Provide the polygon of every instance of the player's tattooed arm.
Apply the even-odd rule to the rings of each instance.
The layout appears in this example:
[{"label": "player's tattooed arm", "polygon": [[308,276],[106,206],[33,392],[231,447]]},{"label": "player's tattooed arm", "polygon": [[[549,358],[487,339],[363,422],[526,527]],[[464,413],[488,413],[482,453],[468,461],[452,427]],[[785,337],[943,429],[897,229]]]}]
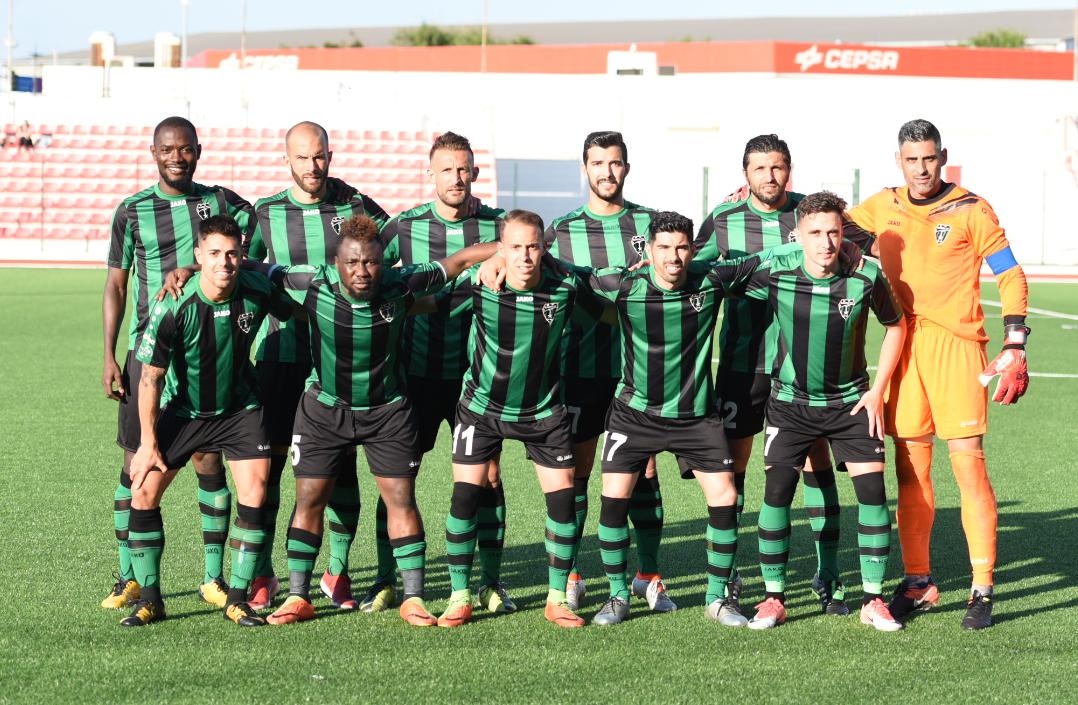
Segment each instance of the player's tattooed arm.
[{"label": "player's tattooed arm", "polygon": [[115,356],[116,345],[127,302],[129,270],[109,267],[104,290],[102,310],[104,345],[103,368],[101,381],[106,397],[119,401],[128,391],[123,387],[121,370]]},{"label": "player's tattooed arm", "polygon": [[149,473],[155,470],[163,472],[168,470],[157,444],[156,424],[160,411],[160,402],[164,384],[166,369],[149,364],[144,362],[138,392],[138,407],[141,430],[141,440],[140,445],[130,464],[130,473],[133,489],[139,489]]},{"label": "player's tattooed arm", "polygon": [[869,425],[869,434],[881,440],[884,440],[884,423],[883,416],[884,402],[883,397],[899,359],[906,335],[905,317],[899,316],[895,322],[886,326],[884,339],[881,348],[876,374],[871,387],[861,398],[851,411],[851,415],[855,415],[863,408],[868,415]]}]

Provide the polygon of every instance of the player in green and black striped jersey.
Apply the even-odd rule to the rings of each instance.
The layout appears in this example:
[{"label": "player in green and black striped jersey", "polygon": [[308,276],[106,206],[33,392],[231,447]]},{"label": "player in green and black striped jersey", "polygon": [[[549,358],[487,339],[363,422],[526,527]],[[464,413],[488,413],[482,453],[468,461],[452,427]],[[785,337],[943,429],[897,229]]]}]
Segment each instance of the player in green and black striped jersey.
[{"label": "player in green and black striped jersey", "polygon": [[258,626],[267,623],[246,604],[248,586],[264,542],[263,504],[269,465],[269,445],[249,353],[259,325],[270,310],[285,318],[292,310],[291,302],[263,275],[239,270],[242,254],[242,233],[231,216],[212,216],[201,223],[196,256],[200,268],[187,291],[176,300],[166,299],[153,305],[135,354],[143,364],[138,397],[142,440],[130,464],[133,494],[129,530],[129,547],[141,597],[132,614],[120,623],[125,626],[141,626],[165,618],[160,585],[161,557],[165,540],[159,504],[169,485],[194,452],[212,449],[228,457],[237,493],[237,519],[231,537],[232,568],[223,615],[241,626]]},{"label": "player in green and black striped jersey", "polygon": [[[194,125],[182,117],[168,117],[155,127],[151,153],[159,171],[159,182],[122,201],[114,215],[107,262],[108,270],[103,299],[104,360],[102,382],[106,396],[119,402],[117,443],[124,451],[123,464],[114,497],[114,526],[119,555],[119,571],[113,591],[100,603],[107,608],[123,608],[138,598],[138,585],[134,580],[128,545],[128,527],[131,497],[129,465],[140,438],[138,410],[133,388],[141,374],[141,364],[135,357],[136,340],[147,325],[150,300],[162,285],[166,272],[195,263],[196,225],[215,215],[227,214],[235,218],[245,235],[253,225],[250,205],[232,191],[218,186],[205,186],[193,180],[201,150]],[[225,539],[228,527],[231,499],[219,453],[195,453],[194,460],[198,481],[205,568],[200,593],[205,600],[219,607],[225,604],[226,592],[222,577]],[[128,299],[128,283],[134,267],[132,291],[134,306],[129,326],[128,351],[122,373],[116,360],[115,350]]]},{"label": "player in green and black striped jersey", "polygon": [[[474,244],[495,242],[501,230],[504,210],[482,206],[471,194],[471,186],[479,173],[469,139],[449,131],[436,138],[430,150],[429,175],[437,196],[433,201],[397,215],[380,234],[385,245],[385,263],[408,265],[436,261]],[[434,447],[442,421],[452,428],[468,358],[468,337],[472,319],[470,302],[472,290],[471,279],[462,275],[434,295],[436,309],[432,314],[409,318],[405,330],[406,350],[403,363],[407,374],[407,384],[420,438],[420,453],[425,454]],[[481,489],[478,549],[482,571],[481,584],[495,587],[483,595],[496,597],[496,603],[487,602],[485,607],[516,609],[501,583],[500,577],[505,528],[505,500],[499,477],[498,457],[490,459],[487,480]],[[378,566],[376,578],[360,605],[364,611],[379,611],[392,603],[395,593],[394,563],[385,529],[385,506],[379,502],[376,529]]]},{"label": "player in green and black striped jersey", "polygon": [[[768,629],[785,621],[785,568],[788,557],[790,526],[789,509],[810,445],[822,438],[828,441],[837,460],[846,464],[858,499],[858,540],[864,595],[859,619],[885,632],[903,628],[893,619],[881,597],[889,550],[891,528],[884,487],[883,394],[900,355],[906,331],[902,314],[879,265],[867,259],[855,270],[840,267],[845,202],[827,191],[806,196],[798,205],[800,251],[774,258],[751,277],[745,296],[769,302],[780,334],[771,395],[767,409],[764,500],[759,517],[759,549],[766,594],[749,626],[756,629]],[[865,331],[870,310],[886,328],[875,380],[870,388],[865,357]]]},{"label": "player in green and black striped jersey", "polygon": [[[477,272],[472,295],[474,318],[469,344],[471,363],[465,376],[463,393],[457,408],[453,447],[454,488],[446,528],[447,554],[452,592],[448,606],[437,623],[448,628],[462,625],[471,619],[473,599],[469,584],[479,523],[478,508],[489,461],[499,456],[505,438],[524,442],[528,457],[534,461],[546,502],[546,545],[548,557],[548,592],[545,617],[561,627],[581,627],[585,622],[566,605],[566,583],[577,545],[574,515],[573,462],[571,424],[561,400],[560,352],[562,335],[577,307],[598,318],[604,308],[580,278],[587,270],[573,270],[544,253],[542,219],[534,213],[516,209],[507,215],[498,247],[506,266],[506,289],[497,291],[480,286]],[[501,597],[488,595],[498,587],[483,583],[479,591],[479,602],[489,608],[491,602],[507,611]]]},{"label": "player in green and black striped jersey", "polygon": [[298,408],[292,447],[292,461],[296,479],[296,505],[288,535],[290,596],[268,621],[278,624],[307,620],[315,615],[309,596],[309,581],[322,539],[322,516],[340,470],[341,458],[363,444],[369,465],[387,507],[390,542],[405,586],[400,615],[411,624],[422,627],[436,624],[423,603],[426,543],[413,488],[419,464],[416,432],[410,408],[399,377],[399,358],[404,322],[416,299],[440,290],[446,281],[493,253],[494,244],[473,246],[437,262],[400,268],[384,267],[377,222],[365,216],[353,216],[343,224],[335,265],[282,267],[246,261],[245,266],[272,273],[270,278],[306,310],[310,323],[313,373]]},{"label": "player in green and black striped jersey", "polygon": [[720,601],[730,574],[736,542],[736,494],[730,457],[720,419],[714,408],[711,363],[713,331],[722,296],[744,284],[769,253],[762,253],[728,263],[690,261],[692,253],[692,222],[677,213],[662,212],[653,217],[646,249],[649,264],[632,273],[620,267],[595,271],[590,280],[593,288],[616,305],[624,343],[623,374],[606,421],[606,439],[601,453],[603,486],[599,531],[600,551],[610,587],[610,597],[593,619],[593,624],[617,624],[628,617],[630,589],[625,574],[628,539],[627,522],[631,492],[652,456],[668,449],[676,454],[683,477],[697,477],[709,507],[707,603],[710,611]]},{"label": "player in green and black striped jersey", "polygon": [[[319,124],[301,121],[289,129],[285,138],[286,158],[294,183],[292,187],[255,203],[255,226],[248,250],[248,257],[286,266],[331,264],[335,256],[342,222],[355,215],[367,215],[383,226],[389,217],[377,203],[341,180],[328,176],[332,158],[327,131]],[[290,444],[296,410],[311,368],[308,327],[304,321],[295,322],[268,317],[262,327],[256,349],[257,369],[264,393],[264,403],[273,449],[267,495],[267,545],[251,588],[250,603],[256,611],[271,606],[280,584],[272,565],[272,550],[280,501],[280,483]],[[359,606],[353,597],[348,573],[349,555],[359,517],[359,491],[354,454],[346,458],[327,508],[330,538],[329,564],[319,584],[335,606],[349,610]]]},{"label": "player in green and black striped jersey", "polygon": [[[623,190],[630,169],[627,147],[620,132],[606,131],[589,133],[584,142],[582,169],[590,188],[588,204],[552,222],[545,236],[550,254],[576,266],[594,269],[631,266],[641,260],[653,211],[625,200]],[[622,355],[620,331],[615,327],[593,321],[573,322],[563,346],[564,399],[573,420],[577,530],[579,540],[583,535],[588,506],[588,483],[594,462],[596,444],[621,373]],[[658,556],[663,524],[663,508],[659,482],[653,461],[641,476],[631,501],[630,518],[635,530],[639,565],[632,587],[635,594],[646,598],[653,610],[666,612],[677,608],[667,595],[659,573]],[[576,610],[585,592],[585,582],[575,565],[568,584],[568,604]]]},{"label": "player in green and black striped jersey", "polygon": [[[773,134],[756,136],[747,142],[742,158],[746,187],[715,208],[701,225],[695,244],[697,258],[705,261],[742,256],[792,241],[798,220],[796,208],[803,196],[787,189],[792,170],[791,153],[785,141]],[[771,373],[777,349],[777,332],[767,302],[733,296],[725,301],[719,342],[720,360],[716,378],[716,399],[733,456],[739,520],[743,511],[745,476],[754,438],[763,429],[765,409],[771,386]],[[815,538],[817,570],[812,582],[826,614],[848,615],[838,568],[839,522],[840,507],[834,471],[825,441],[814,445],[805,466],[805,503]],[[740,622],[738,600],[742,582],[736,575],[730,584],[722,618]],[[851,239],[868,247],[872,239],[862,232]]]}]

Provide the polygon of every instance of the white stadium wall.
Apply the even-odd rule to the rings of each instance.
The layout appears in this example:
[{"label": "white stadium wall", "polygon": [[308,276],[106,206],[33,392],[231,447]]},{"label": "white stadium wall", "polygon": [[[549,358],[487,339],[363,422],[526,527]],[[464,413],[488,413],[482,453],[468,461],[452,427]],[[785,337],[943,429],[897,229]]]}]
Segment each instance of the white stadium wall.
[{"label": "white stadium wall", "polygon": [[[48,67],[42,96],[17,95],[10,119],[40,124],[70,123],[148,125],[169,114],[188,115],[196,125],[278,128],[309,118],[331,129],[458,131],[499,159],[579,160],[583,136],[595,129],[618,129],[625,133],[633,169],[625,193],[630,200],[657,208],[678,210],[698,221],[706,204],[712,205],[741,183],[740,163],[743,144],[752,135],[774,131],[789,142],[794,159],[793,187],[802,193],[827,188],[851,198],[855,170],[860,170],[859,198],[902,180],[893,158],[897,128],[904,120],[924,116],[940,128],[953,165],[961,167],[961,183],[991,201],[1008,232],[1018,259],[1025,264],[1078,265],[1078,240],[1070,206],[1078,202],[1078,177],[1068,169],[1064,135],[1068,116],[1078,115],[1078,88],[1075,83],[1056,81],[731,73],[643,76],[192,69],[111,69],[107,98],[103,98],[103,70],[85,67]],[[47,260],[56,249],[45,243],[0,240],[0,260],[18,248],[30,248]],[[80,243],[91,259],[104,254],[104,242]],[[711,190],[703,193],[705,167]],[[251,200],[268,194],[244,193]],[[1078,158],[1078,141],[1069,144]]]}]

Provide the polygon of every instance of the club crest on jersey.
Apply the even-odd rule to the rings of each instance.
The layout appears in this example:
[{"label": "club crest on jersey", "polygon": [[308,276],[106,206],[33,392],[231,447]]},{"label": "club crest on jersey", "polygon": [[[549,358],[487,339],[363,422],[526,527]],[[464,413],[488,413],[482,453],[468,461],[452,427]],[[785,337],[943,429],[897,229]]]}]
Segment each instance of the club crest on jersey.
[{"label": "club crest on jersey", "polygon": [[211,213],[211,207],[209,203],[205,202],[199,202],[196,207],[196,212],[198,216],[201,220],[205,220],[210,217]]},{"label": "club crest on jersey", "polygon": [[555,302],[550,302],[542,304],[541,312],[544,319],[548,324],[552,324],[556,313],[558,309],[558,304]]},{"label": "club crest on jersey", "polygon": [[396,306],[395,302],[388,302],[379,307],[378,311],[382,318],[387,322],[392,322],[396,316]]},{"label": "club crest on jersey", "polygon": [[701,311],[703,307],[706,295],[706,292],[702,291],[690,295],[688,300],[693,309],[697,312]]},{"label": "club crest on jersey", "polygon": [[236,321],[237,325],[242,332],[246,334],[249,333],[254,319],[254,314],[251,312],[246,312],[239,315]]},{"label": "club crest on jersey", "polygon": [[630,241],[632,249],[636,252],[639,257],[643,258],[644,256],[645,237],[641,235],[633,235]]},{"label": "club crest on jersey", "polygon": [[787,236],[787,242],[790,243],[797,242],[797,230],[790,230]]},{"label": "club crest on jersey", "polygon": [[330,223],[331,227],[335,233],[339,236],[341,233],[341,226],[345,219],[340,216],[336,216],[331,219]]},{"label": "club crest on jersey", "polygon": [[838,303],[838,309],[839,313],[844,320],[848,320],[852,312],[855,302],[853,298],[843,298]]},{"label": "club crest on jersey", "polygon": [[938,245],[942,245],[948,236],[951,228],[950,224],[937,224],[935,231],[935,238]]}]

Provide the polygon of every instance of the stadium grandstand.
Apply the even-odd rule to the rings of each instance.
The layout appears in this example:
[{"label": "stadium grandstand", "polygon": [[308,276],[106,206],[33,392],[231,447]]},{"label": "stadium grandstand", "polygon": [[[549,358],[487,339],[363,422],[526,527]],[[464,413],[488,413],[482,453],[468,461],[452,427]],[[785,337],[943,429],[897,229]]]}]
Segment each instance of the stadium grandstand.
[{"label": "stadium grandstand", "polygon": [[[251,201],[278,191],[289,183],[282,159],[283,129],[300,119],[316,119],[330,128],[334,172],[394,213],[430,199],[424,156],[433,136],[448,129],[468,135],[478,150],[478,195],[491,206],[532,208],[549,219],[572,208],[586,192],[578,171],[580,133],[598,125],[621,129],[634,145],[632,188],[647,203],[699,216],[741,179],[738,153],[746,137],[776,131],[797,147],[797,190],[830,189],[852,202],[895,180],[891,155],[897,104],[909,115],[931,115],[946,133],[951,156],[947,178],[970,181],[990,195],[1024,265],[1077,265],[1078,249],[1067,233],[1065,204],[1078,195],[1078,98],[1072,88],[1077,73],[1064,10],[934,16],[919,34],[909,18],[773,18],[769,35],[752,21],[701,21],[695,34],[732,40],[723,28],[739,27],[741,41],[668,41],[673,32],[690,40],[685,22],[599,24],[590,44],[568,25],[536,25],[537,45],[390,47],[385,37],[361,35],[365,48],[283,48],[274,33],[251,33],[241,48],[237,34],[192,35],[187,65],[179,69],[175,38],[163,37],[172,53],[157,51],[158,67],[142,66],[153,45],[117,45],[101,32],[91,52],[71,52],[50,65],[15,66],[15,72],[36,73],[27,90],[8,93],[4,149],[0,151],[0,261],[100,263],[112,210],[121,198],[155,179],[148,149],[150,127],[166,113],[187,115],[198,125],[204,149],[197,179],[230,187]],[[994,21],[1021,28],[1039,50],[947,46]],[[1013,189],[1013,170],[999,168],[1000,153],[1017,138],[1023,143],[1022,189]],[[37,148],[21,149],[13,135],[26,122]],[[781,106],[750,98],[780,90],[785,96]],[[330,39],[306,30],[294,33],[297,43]],[[638,42],[611,43],[614,24]],[[830,94],[826,109],[802,109]],[[526,26],[493,27],[506,36]],[[430,100],[431,94],[468,97]],[[912,103],[898,94],[924,96]]]}]

